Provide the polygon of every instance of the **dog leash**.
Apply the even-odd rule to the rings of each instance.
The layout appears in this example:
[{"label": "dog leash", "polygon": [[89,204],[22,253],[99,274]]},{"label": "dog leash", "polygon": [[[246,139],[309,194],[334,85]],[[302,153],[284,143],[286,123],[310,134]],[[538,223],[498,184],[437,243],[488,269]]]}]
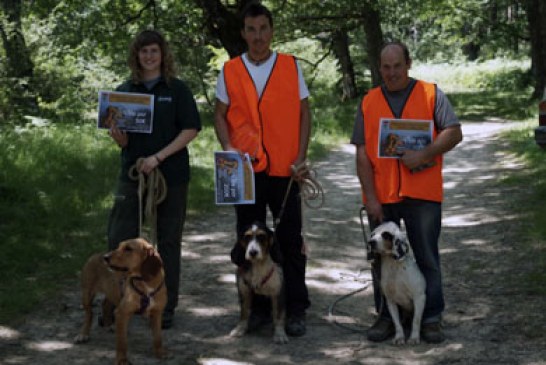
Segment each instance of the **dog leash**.
[{"label": "dog leash", "polygon": [[[316,171],[310,167],[306,160],[299,165],[291,165],[292,174],[286,191],[283,200],[279,214],[275,222],[275,228],[280,222],[284,213],[285,207],[293,183],[296,181],[295,176],[299,176],[301,178],[297,181],[300,187],[300,195],[304,198],[302,199],[306,206],[313,209],[318,209],[323,206],[325,198],[324,197],[324,192],[322,186],[318,180]],[[309,202],[315,200],[320,200],[317,205],[312,204]]]},{"label": "dog leash", "polygon": [[[367,333],[367,329],[357,325],[350,325],[342,323],[336,320],[335,308],[338,303],[368,289],[371,282],[367,281],[362,287],[342,296],[337,298],[328,308],[328,318],[336,325],[341,328],[357,333]],[[367,256],[367,261],[372,261],[372,257],[371,253],[368,248],[368,235],[367,235],[365,223],[364,224],[366,210],[365,206],[362,206],[359,212],[364,244],[366,248]],[[371,270],[372,278],[374,275],[374,270]]]},{"label": "dog leash", "polygon": [[[299,178],[297,182],[300,188],[300,192],[299,199],[303,201],[306,206],[313,209],[320,209],[324,204],[325,199],[324,195],[324,191],[320,183],[317,178],[317,174],[315,170],[311,168],[307,161],[303,161],[300,165],[291,165],[292,174],[286,191],[283,200],[279,214],[274,221],[274,226],[275,238],[276,240],[276,228],[281,221],[292,185],[296,181],[295,177],[298,176]],[[306,255],[307,250],[305,242],[302,249]],[[319,200],[319,203],[315,205],[309,202],[315,200]],[[301,215],[303,221],[303,207],[300,203]]]},{"label": "dog leash", "polygon": [[[142,227],[145,222],[150,228],[151,243],[155,246],[157,246],[157,206],[166,198],[167,192],[167,187],[165,179],[161,171],[157,168],[154,169],[147,175],[142,172],[139,172],[141,166],[144,161],[144,158],[139,158],[135,164],[129,169],[128,174],[129,178],[138,182],[139,214],[139,236],[142,236]],[[143,208],[143,202],[145,196],[146,200]]]},{"label": "dog leash", "polygon": [[362,287],[342,296],[337,298],[328,308],[328,319],[341,328],[349,330],[356,333],[367,333],[366,329],[360,326],[356,325],[350,325],[339,322],[336,318],[337,317],[335,309],[336,305],[343,300],[347,299],[359,293],[368,289],[370,283],[368,282]]}]

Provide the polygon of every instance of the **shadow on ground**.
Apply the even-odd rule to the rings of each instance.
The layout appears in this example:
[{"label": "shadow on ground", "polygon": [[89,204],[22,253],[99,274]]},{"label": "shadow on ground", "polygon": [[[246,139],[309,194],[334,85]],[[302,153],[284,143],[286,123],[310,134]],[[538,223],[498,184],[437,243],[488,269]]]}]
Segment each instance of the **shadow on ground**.
[{"label": "shadow on ground", "polygon": [[[319,210],[305,209],[305,235],[310,251],[307,280],[313,305],[308,312],[308,335],[292,339],[288,345],[273,345],[270,327],[237,339],[226,337],[239,318],[233,268],[228,255],[233,242],[234,219],[231,208],[214,209],[214,215],[188,221],[183,242],[181,294],[174,328],[163,333],[172,357],[161,364],[229,365],[234,364],[476,364],[546,364],[545,337],[534,332],[532,326],[545,322],[536,311],[524,315],[511,305],[513,301],[538,299],[525,296],[500,278],[513,274],[509,259],[513,254],[514,226],[520,218],[506,209],[505,199],[517,197],[518,190],[499,186],[498,179],[523,167],[502,152],[502,142],[492,136],[505,126],[501,123],[467,123],[465,127],[465,141],[454,151],[447,155],[445,167],[446,196],[442,250],[447,307],[445,319],[446,342],[442,344],[394,347],[389,343],[374,344],[366,341],[364,329],[373,322],[369,266],[365,259],[365,251],[359,218],[360,200],[359,184],[354,171],[354,147],[344,146],[331,152],[327,160],[318,162],[315,167],[326,191],[325,205]],[[114,362],[114,334],[94,326],[90,343],[76,346],[71,343],[83,318],[79,305],[79,290],[75,285],[43,306],[43,311],[33,314],[18,328],[0,327],[0,364],[101,364]],[[134,364],[160,363],[151,357],[151,337],[142,318],[134,318],[130,330],[130,357]],[[516,315],[520,323],[531,327],[516,330]],[[328,315],[335,308],[335,316]]]}]

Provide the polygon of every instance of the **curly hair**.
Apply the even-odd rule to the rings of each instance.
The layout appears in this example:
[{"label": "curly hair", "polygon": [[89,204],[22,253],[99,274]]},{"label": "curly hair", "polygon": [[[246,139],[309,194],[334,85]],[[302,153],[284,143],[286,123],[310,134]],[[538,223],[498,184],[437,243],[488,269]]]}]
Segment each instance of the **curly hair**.
[{"label": "curly hair", "polygon": [[144,30],[137,35],[132,42],[129,49],[128,65],[131,71],[132,80],[137,83],[141,83],[143,81],[142,76],[142,68],[139,61],[139,51],[144,47],[152,44],[156,44],[160,47],[161,53],[161,73],[167,82],[174,78],[176,73],[176,69],[173,55],[170,50],[168,43],[164,37],[159,31],[153,30]]}]

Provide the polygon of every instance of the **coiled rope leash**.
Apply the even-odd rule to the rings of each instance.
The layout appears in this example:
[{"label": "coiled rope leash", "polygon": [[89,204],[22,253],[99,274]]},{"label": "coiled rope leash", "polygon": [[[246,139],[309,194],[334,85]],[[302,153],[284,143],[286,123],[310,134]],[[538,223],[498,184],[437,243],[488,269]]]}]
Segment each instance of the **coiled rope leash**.
[{"label": "coiled rope leash", "polygon": [[[157,247],[157,206],[166,198],[167,192],[167,187],[165,179],[161,171],[156,167],[147,175],[140,171],[141,166],[145,158],[139,158],[133,166],[129,169],[128,174],[129,178],[138,182],[139,214],[139,236],[142,236],[142,229],[143,225],[149,226],[150,232],[150,239],[153,245]],[[146,198],[145,204],[143,205],[144,198]]]},{"label": "coiled rope leash", "polygon": [[[306,160],[300,164],[291,166],[292,173],[278,216],[274,221],[274,225],[275,231],[283,216],[286,204],[293,183],[295,180],[299,184],[300,190],[300,198],[308,208],[319,209],[324,205],[325,198],[322,186],[318,180],[316,171],[310,167],[310,166]],[[307,254],[307,247],[305,241],[302,248],[303,254]],[[303,205],[300,204],[302,223],[303,225]],[[309,202],[318,200],[318,204],[312,204]]]},{"label": "coiled rope leash", "polygon": [[[291,165],[292,175],[285,194],[283,200],[279,214],[275,222],[275,228],[280,222],[282,218],[286,204],[293,182],[297,181],[300,187],[300,194],[305,205],[313,209],[318,209],[323,206],[325,201],[323,188],[317,178],[317,174],[315,170],[311,169],[306,160],[299,165]],[[319,203],[315,205],[308,202],[318,200],[320,199]],[[296,175],[300,179],[296,180]]]}]

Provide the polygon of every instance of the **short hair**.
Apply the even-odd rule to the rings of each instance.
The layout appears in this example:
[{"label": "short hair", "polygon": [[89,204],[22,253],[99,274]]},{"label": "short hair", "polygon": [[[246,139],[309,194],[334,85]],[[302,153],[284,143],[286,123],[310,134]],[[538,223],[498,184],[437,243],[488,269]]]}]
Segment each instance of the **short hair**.
[{"label": "short hair", "polygon": [[132,80],[137,83],[141,83],[143,75],[142,69],[139,60],[139,53],[142,48],[156,43],[160,48],[161,52],[161,73],[164,78],[168,82],[175,77],[176,70],[173,56],[170,50],[168,43],[163,35],[158,30],[143,30],[133,40],[129,48],[128,65],[131,71]]},{"label": "short hair", "polygon": [[380,54],[381,55],[385,49],[389,46],[396,46],[400,47],[403,53],[404,58],[407,64],[411,61],[411,57],[410,56],[408,47],[403,42],[399,41],[391,41],[384,44],[381,49]]},{"label": "short hair", "polygon": [[253,1],[248,4],[243,9],[241,13],[241,29],[244,29],[244,19],[251,17],[266,16],[269,21],[271,27],[273,27],[273,19],[272,14],[269,9],[257,1]]}]

